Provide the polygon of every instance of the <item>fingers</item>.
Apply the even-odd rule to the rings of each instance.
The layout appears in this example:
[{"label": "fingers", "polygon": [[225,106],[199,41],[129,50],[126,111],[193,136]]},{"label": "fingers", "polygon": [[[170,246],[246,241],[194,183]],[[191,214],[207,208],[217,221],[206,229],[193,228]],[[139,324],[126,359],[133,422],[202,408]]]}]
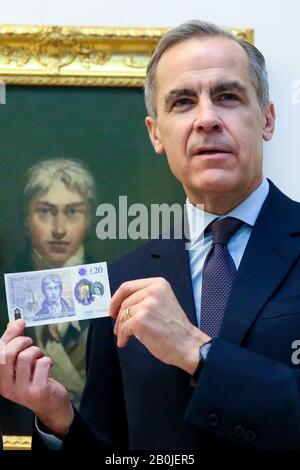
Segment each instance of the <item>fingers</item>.
[{"label": "fingers", "polygon": [[2,335],[1,340],[4,344],[8,344],[10,341],[18,336],[20,336],[24,333],[25,324],[24,320],[20,319],[8,324],[7,328],[4,334]]},{"label": "fingers", "polygon": [[[117,343],[119,347],[124,347],[128,342],[129,337],[133,335],[140,340],[141,332],[149,330],[149,323],[147,318],[151,317],[152,330],[155,330],[158,324],[163,322],[168,323],[173,316],[174,307],[181,310],[179,305],[168,282],[163,277],[157,277],[124,282],[115,293],[112,299],[109,310],[110,315],[116,319],[114,332],[118,337]],[[145,327],[145,318],[147,322]]]},{"label": "fingers", "polygon": [[134,336],[134,331],[135,319],[133,316],[122,323],[121,322],[118,332],[117,346],[121,348],[126,346],[130,337],[130,336]]},{"label": "fingers", "polygon": [[9,398],[8,394],[12,392],[15,381],[15,367],[18,357],[19,353],[25,350],[32,345],[32,339],[27,337],[18,337],[12,339],[5,348],[5,358],[4,364],[0,364],[0,393],[6,397]]},{"label": "fingers", "polygon": [[20,336],[13,339],[6,345],[5,349],[5,353],[6,365],[9,367],[14,366],[16,360],[19,353],[32,345],[33,341],[30,337],[28,337]]},{"label": "fingers", "polygon": [[[42,412],[46,417],[50,416],[50,423],[57,424],[56,419],[59,423],[57,430],[61,429],[61,421],[63,424],[62,430],[66,429],[65,418],[67,414],[67,423],[71,422],[73,415],[70,411],[69,399],[67,390],[60,384],[49,377],[49,370],[53,362],[51,358],[45,356],[41,349],[32,345],[32,338],[23,336],[25,324],[21,319],[8,325],[7,329],[1,339],[3,346],[0,354],[4,353],[6,364],[0,364],[0,395],[21,405],[31,409],[37,414]],[[67,413],[64,413],[67,403]],[[54,430],[56,433],[56,426]]]},{"label": "fingers", "polygon": [[125,312],[128,311],[127,309],[129,308],[129,315],[133,317],[133,306],[143,301],[146,295],[146,289],[142,289],[134,293],[125,299],[120,306],[119,312],[118,312],[115,325],[114,328],[114,334],[118,334],[120,323],[127,319],[125,317],[124,319]]},{"label": "fingers", "polygon": [[117,290],[113,296],[109,308],[109,313],[113,318],[117,317],[122,304],[124,300],[136,292],[147,287],[152,284],[155,278],[146,278],[148,279],[143,279],[128,281],[122,284]]},{"label": "fingers", "polygon": [[47,385],[49,376],[49,370],[53,362],[51,358],[44,356],[44,353],[37,346],[31,346],[19,352],[16,359],[15,367],[9,367],[9,375],[8,373],[1,375],[1,383],[0,392],[4,397],[17,402],[32,409],[34,408],[29,403],[28,399],[31,399],[31,390],[39,390],[43,388]]},{"label": "fingers", "polygon": [[50,368],[53,364],[53,362],[51,358],[46,356],[43,357],[38,359],[36,362],[32,379],[32,386],[38,388],[41,384],[45,384],[48,382],[49,376],[49,372]]},{"label": "fingers", "polygon": [[15,377],[16,375],[15,382],[17,387],[21,387],[25,383],[29,383],[32,377],[32,373],[33,373],[36,362],[38,359],[44,356],[44,354],[41,349],[35,346],[32,346],[24,350],[19,353],[18,356],[15,368]]}]

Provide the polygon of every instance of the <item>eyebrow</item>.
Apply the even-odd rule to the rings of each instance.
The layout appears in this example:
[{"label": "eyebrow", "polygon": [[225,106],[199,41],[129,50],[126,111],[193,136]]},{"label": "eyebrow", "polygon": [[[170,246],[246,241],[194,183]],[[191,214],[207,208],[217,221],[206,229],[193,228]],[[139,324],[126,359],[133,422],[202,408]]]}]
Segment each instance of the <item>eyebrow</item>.
[{"label": "eyebrow", "polygon": [[[211,89],[211,94],[215,94],[223,92],[235,91],[243,94],[248,96],[247,89],[243,84],[238,81],[226,81],[215,85]],[[197,96],[197,94],[194,90],[187,88],[181,88],[175,89],[170,91],[166,96],[164,102],[167,107],[173,100],[182,96],[192,97],[192,98]]]},{"label": "eyebrow", "polygon": [[216,85],[212,88],[212,93],[214,94],[222,92],[231,91],[235,91],[248,95],[247,89],[245,85],[238,81],[227,81]]},{"label": "eyebrow", "polygon": [[170,91],[166,96],[164,101],[165,105],[167,105],[171,103],[175,98],[177,98],[181,96],[196,97],[197,95],[198,94],[194,91],[190,89],[186,88],[181,88],[179,89],[175,89]]},{"label": "eyebrow", "polygon": [[[79,202],[76,202],[68,204],[65,205],[66,208],[70,208],[70,207],[74,208],[86,207],[86,203],[82,201],[77,201]],[[57,206],[56,204],[52,204],[47,201],[38,201],[36,205],[39,206],[44,206],[55,209]]]}]

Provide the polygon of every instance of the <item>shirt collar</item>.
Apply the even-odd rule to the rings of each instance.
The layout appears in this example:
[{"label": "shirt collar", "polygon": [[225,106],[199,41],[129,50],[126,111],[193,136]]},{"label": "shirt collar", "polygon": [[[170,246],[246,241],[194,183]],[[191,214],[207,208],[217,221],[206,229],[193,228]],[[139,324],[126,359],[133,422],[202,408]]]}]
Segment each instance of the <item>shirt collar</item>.
[{"label": "shirt collar", "polygon": [[[55,267],[46,261],[36,249],[33,249],[31,256],[32,261],[34,269],[40,270],[51,269]],[[62,266],[60,267],[67,267],[79,265],[84,264],[85,254],[84,246],[80,245],[78,249],[74,255],[66,261],[66,263]]]},{"label": "shirt collar", "polygon": [[251,226],[254,226],[256,220],[269,191],[269,184],[266,178],[263,178],[263,180],[259,187],[254,191],[243,201],[236,207],[226,214],[221,216],[216,214],[206,212],[192,204],[187,197],[186,202],[186,206],[189,230],[189,237],[192,245],[200,239],[208,225],[217,218],[232,217],[236,218]]}]

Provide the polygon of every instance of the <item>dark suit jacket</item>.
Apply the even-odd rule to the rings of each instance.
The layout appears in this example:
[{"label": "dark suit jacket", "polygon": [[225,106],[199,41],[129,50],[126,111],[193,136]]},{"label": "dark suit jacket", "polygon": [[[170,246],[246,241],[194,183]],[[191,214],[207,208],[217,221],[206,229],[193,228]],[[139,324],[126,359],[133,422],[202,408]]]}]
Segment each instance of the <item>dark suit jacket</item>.
[{"label": "dark suit jacket", "polygon": [[[164,364],[155,358],[133,337],[125,349],[118,349],[112,331],[114,322],[107,318],[94,321],[90,331],[88,346],[88,377],[81,408],[81,415],[77,414],[63,447],[69,449],[78,446],[142,449],[192,449],[217,451],[240,448],[271,450],[300,449],[300,369],[291,361],[293,340],[300,338],[300,205],[284,195],[271,183],[270,192],[257,219],[241,262],[225,314],[220,336],[213,344],[200,376],[196,388],[191,388],[189,375],[181,369]],[[125,280],[157,276],[162,276],[169,281],[183,309],[192,323],[196,324],[195,311],[187,251],[182,240],[156,240],[144,245],[112,266],[110,270],[112,292]]]}]

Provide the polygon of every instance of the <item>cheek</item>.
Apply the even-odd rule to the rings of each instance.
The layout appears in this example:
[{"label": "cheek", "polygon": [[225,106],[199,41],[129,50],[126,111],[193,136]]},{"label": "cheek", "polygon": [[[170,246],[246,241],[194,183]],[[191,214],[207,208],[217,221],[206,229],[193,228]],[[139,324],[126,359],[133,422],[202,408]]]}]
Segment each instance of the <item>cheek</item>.
[{"label": "cheek", "polygon": [[86,221],[78,223],[71,225],[73,226],[69,228],[68,232],[68,236],[69,240],[73,245],[78,246],[81,244],[84,239],[86,235],[87,229],[87,225]]},{"label": "cheek", "polygon": [[241,152],[242,160],[244,160],[244,163],[250,166],[254,166],[258,164],[257,163],[261,161],[262,157],[262,141],[260,137],[257,132],[250,132],[245,135],[243,141],[242,139]]},{"label": "cheek", "polygon": [[32,241],[33,246],[34,246],[41,243],[46,239],[48,235],[48,231],[46,226],[34,220],[30,220],[28,224],[28,234],[30,237]]},{"label": "cheek", "polygon": [[252,118],[248,118],[234,123],[228,126],[227,129],[234,143],[234,145],[241,159],[246,161],[254,159],[261,152],[262,144],[262,139],[263,131],[258,117],[256,121]]},{"label": "cheek", "polygon": [[260,148],[263,140],[263,124],[260,115],[252,115],[240,120],[240,123],[237,124],[235,128],[239,130],[239,132],[235,132],[236,141],[238,142],[240,141],[245,149],[251,150]]},{"label": "cheek", "polygon": [[162,143],[166,152],[172,154],[185,152],[187,146],[188,140],[192,131],[192,126],[190,120],[191,119],[187,120],[184,115],[180,116],[177,116],[177,119],[173,119],[166,123],[161,124],[160,128],[161,140]]},{"label": "cheek", "polygon": [[168,132],[165,132],[163,144],[168,162],[171,170],[175,175],[178,170],[183,170],[188,163],[187,158],[188,140],[190,134],[188,130],[183,127],[175,126],[173,128],[168,130]]}]

